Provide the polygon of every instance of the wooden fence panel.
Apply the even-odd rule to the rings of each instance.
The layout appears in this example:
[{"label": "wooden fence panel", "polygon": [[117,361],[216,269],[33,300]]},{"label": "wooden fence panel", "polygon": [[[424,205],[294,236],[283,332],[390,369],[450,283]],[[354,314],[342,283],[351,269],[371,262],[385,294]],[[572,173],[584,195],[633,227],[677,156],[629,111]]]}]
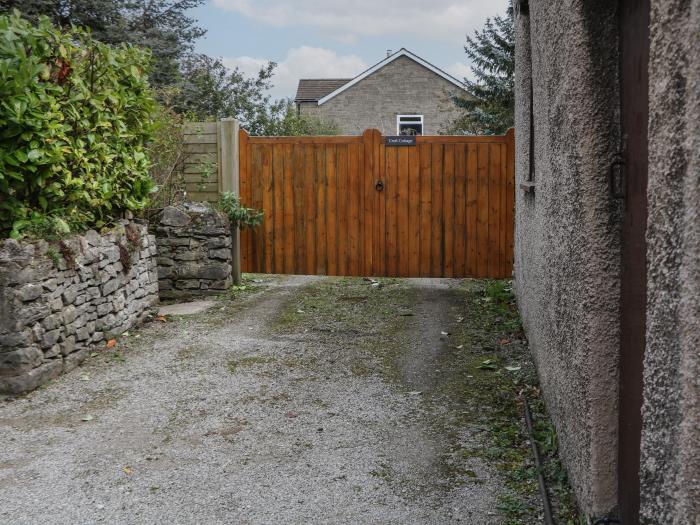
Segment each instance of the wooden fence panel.
[{"label": "wooden fence panel", "polygon": [[188,199],[194,201],[206,201],[213,202],[217,200],[220,192],[218,171],[219,159],[219,140],[218,135],[219,123],[215,122],[188,123],[183,130],[183,139],[184,143],[183,152],[184,156],[183,171],[184,186]]},{"label": "wooden fence panel", "polygon": [[417,137],[416,146],[398,147],[387,146],[377,130],[369,130],[359,137],[249,137],[245,131],[240,131],[240,186],[243,205],[264,209],[264,224],[242,235],[242,265],[245,272],[418,277],[509,277],[512,272],[514,180],[514,152],[512,132],[503,137]]}]

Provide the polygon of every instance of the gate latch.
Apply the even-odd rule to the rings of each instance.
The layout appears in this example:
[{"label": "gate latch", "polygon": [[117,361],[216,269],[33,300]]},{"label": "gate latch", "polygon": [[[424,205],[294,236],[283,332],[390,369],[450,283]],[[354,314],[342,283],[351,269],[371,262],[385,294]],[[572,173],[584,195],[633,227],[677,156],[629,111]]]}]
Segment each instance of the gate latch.
[{"label": "gate latch", "polygon": [[383,191],[384,187],[384,183],[382,180],[378,180],[376,183],[375,187],[377,191]]}]

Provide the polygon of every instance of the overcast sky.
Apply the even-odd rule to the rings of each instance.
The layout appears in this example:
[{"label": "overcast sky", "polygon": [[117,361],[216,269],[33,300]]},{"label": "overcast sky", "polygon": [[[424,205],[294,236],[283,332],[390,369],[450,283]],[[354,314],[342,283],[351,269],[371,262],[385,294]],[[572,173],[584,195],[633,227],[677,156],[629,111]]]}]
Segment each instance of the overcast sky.
[{"label": "overcast sky", "polygon": [[237,66],[251,74],[269,60],[279,63],[274,80],[275,87],[271,92],[274,97],[294,97],[299,78],[351,78],[385,57],[388,49],[395,51],[404,47],[460,79],[470,74],[463,49],[466,34],[482,27],[487,17],[505,14],[507,0],[210,0],[192,13],[209,33],[197,43],[197,50],[212,56],[222,57],[229,66]]}]

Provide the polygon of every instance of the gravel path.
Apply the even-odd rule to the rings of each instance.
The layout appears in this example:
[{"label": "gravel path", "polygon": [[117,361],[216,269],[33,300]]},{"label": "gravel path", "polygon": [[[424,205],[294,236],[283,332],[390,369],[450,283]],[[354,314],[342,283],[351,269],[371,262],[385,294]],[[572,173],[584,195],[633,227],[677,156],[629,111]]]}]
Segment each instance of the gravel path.
[{"label": "gravel path", "polygon": [[[374,284],[360,280],[343,281],[304,277],[269,277],[239,298],[221,300],[205,314],[152,323],[121,339],[115,352],[101,351],[79,369],[22,398],[5,400],[0,406],[0,523],[228,523],[500,523],[494,510],[500,486],[489,466],[476,457],[456,454],[457,446],[477,439],[470,429],[460,427],[457,408],[426,396],[440,379],[449,347],[447,334],[459,296],[455,280],[419,280]],[[341,291],[331,305],[323,302],[330,285]],[[387,362],[388,349],[400,350],[395,368]]]}]

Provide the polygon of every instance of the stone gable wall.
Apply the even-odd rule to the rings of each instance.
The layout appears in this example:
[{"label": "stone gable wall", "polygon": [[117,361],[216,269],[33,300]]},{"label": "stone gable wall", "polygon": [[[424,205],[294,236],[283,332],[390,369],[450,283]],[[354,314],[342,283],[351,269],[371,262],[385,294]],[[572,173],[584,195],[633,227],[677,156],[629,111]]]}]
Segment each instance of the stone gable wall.
[{"label": "stone gable wall", "polygon": [[396,135],[396,116],[400,114],[422,114],[424,118],[424,135],[435,135],[444,129],[459,113],[449,95],[460,89],[456,86],[413,60],[405,56],[398,58],[320,106],[315,103],[300,103],[300,111],[302,115],[316,116],[324,120],[333,121],[339,126],[342,135],[360,135],[367,129],[376,128],[384,135]]},{"label": "stone gable wall", "polygon": [[125,221],[109,233],[101,235],[93,231],[61,241],[19,242],[11,239],[0,241],[0,392],[15,394],[31,390],[64,372],[70,371],[83,361],[92,348],[122,333],[141,321],[158,301],[155,239],[142,223]]}]

